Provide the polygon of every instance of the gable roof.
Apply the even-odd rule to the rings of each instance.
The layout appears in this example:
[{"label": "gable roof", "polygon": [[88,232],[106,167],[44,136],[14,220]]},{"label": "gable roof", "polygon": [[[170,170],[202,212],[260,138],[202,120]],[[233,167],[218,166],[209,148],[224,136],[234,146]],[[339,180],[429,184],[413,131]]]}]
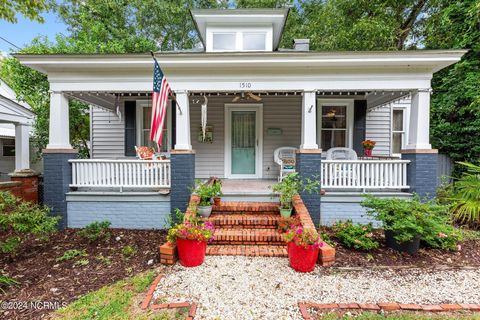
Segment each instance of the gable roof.
[{"label": "gable roof", "polygon": [[6,123],[21,123],[30,124],[33,120],[34,115],[29,104],[25,102],[19,101],[15,92],[4,81],[0,79],[0,122]]}]

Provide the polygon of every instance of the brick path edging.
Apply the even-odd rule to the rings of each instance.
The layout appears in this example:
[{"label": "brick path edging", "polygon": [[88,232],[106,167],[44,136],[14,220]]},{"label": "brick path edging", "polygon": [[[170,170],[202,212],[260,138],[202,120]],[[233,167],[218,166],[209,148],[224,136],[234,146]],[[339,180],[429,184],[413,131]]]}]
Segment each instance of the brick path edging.
[{"label": "brick path edging", "polygon": [[153,294],[161,279],[163,275],[158,275],[154,280],[149,288],[145,297],[141,305],[141,309],[146,310],[149,306],[153,310],[171,309],[180,308],[190,308],[186,320],[193,320],[196,314],[197,304],[193,303],[185,302],[167,303],[157,304],[150,304],[153,297]]},{"label": "brick path edging", "polygon": [[[312,219],[300,195],[294,195],[292,199],[294,210],[298,217],[304,229],[313,229],[316,233],[316,229]],[[324,242],[324,245],[320,248],[318,260],[318,263],[323,266],[330,266],[334,264],[335,260],[335,249],[329,245]]]},{"label": "brick path edging", "polygon": [[333,310],[349,310],[372,311],[398,311],[402,310],[407,311],[442,312],[463,311],[480,312],[480,304],[410,304],[388,303],[343,303],[331,303],[323,304],[304,302],[299,302],[298,305],[302,316],[304,320],[312,320],[312,316],[308,311],[308,309]]}]

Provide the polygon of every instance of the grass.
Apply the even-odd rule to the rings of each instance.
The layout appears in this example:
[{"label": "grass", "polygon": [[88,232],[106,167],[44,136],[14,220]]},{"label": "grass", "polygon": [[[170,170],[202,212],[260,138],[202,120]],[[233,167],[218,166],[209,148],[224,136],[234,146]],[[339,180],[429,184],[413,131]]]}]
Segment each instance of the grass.
[{"label": "grass", "polygon": [[54,313],[53,319],[77,320],[84,319],[98,319],[105,320],[109,319],[116,320],[128,319],[151,320],[166,320],[179,318],[175,313],[164,311],[165,312],[142,311],[139,306],[143,298],[143,294],[147,291],[155,276],[155,271],[149,271],[118,282],[112,285],[104,287],[97,291],[89,293],[64,308],[60,309]]},{"label": "grass", "polygon": [[341,316],[333,313],[327,314],[321,317],[319,315],[318,319],[327,320],[348,320],[352,319],[359,320],[432,320],[430,319],[439,320],[480,320],[480,315],[470,314],[462,314],[460,313],[452,315],[436,315],[428,314],[424,315],[417,313],[396,313],[385,315],[374,313],[367,312],[352,316],[346,316],[348,315]]}]

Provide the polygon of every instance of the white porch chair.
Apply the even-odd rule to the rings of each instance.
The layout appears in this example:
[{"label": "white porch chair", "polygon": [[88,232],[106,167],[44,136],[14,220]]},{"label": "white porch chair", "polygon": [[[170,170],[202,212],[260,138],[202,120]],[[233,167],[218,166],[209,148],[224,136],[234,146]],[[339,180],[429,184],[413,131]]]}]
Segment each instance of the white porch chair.
[{"label": "white porch chair", "polygon": [[[326,156],[326,160],[358,160],[357,154],[354,150],[350,148],[340,147],[334,147],[336,148],[331,148],[327,150]],[[344,165],[339,163],[335,165],[332,179],[339,180],[343,179],[347,180],[351,180],[349,184],[353,184],[356,179],[356,173],[352,169],[352,167],[349,168],[345,168]]]},{"label": "white porch chair", "polygon": [[274,150],[274,162],[280,166],[280,174],[277,181],[281,181],[284,177],[290,173],[295,172],[295,153],[297,148],[293,147],[280,147]]}]

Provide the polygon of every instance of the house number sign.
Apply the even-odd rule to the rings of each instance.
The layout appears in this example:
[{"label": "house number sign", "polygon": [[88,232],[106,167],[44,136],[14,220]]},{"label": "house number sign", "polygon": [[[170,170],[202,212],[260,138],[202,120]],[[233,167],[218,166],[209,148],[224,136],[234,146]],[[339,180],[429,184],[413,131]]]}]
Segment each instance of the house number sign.
[{"label": "house number sign", "polygon": [[240,88],[243,89],[250,89],[252,87],[252,83],[250,82],[240,82],[239,85]]}]

